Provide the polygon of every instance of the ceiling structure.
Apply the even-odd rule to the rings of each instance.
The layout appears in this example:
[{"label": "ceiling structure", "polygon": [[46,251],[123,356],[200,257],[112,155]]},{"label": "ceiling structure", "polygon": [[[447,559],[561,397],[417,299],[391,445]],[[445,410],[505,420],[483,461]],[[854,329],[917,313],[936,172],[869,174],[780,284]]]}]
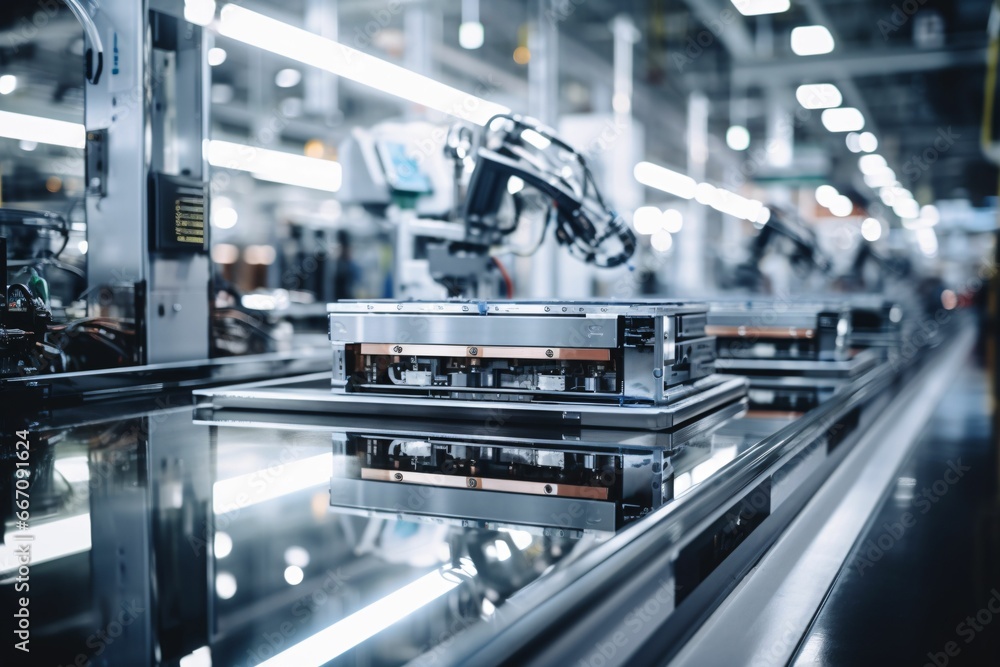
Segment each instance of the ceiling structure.
[{"label": "ceiling structure", "polygon": [[[764,182],[803,178],[832,183],[861,204],[876,198],[857,172],[857,155],[848,150],[842,134],[825,130],[818,113],[802,114],[794,98],[799,84],[829,82],[841,89],[845,103],[861,110],[882,154],[922,204],[938,199],[969,198],[977,206],[996,194],[996,170],[980,155],[979,138],[990,0],[913,0],[904,7],[918,9],[910,14],[892,9],[901,3],[797,0],[786,13],[755,17],[741,17],[730,0],[556,0],[541,14],[534,0],[498,0],[478,3],[486,41],[478,50],[464,50],[457,41],[462,2],[427,1],[432,46],[414,55],[412,26],[407,22],[408,2],[371,4],[360,0],[338,0],[337,29],[341,41],[384,58],[421,67],[450,84],[470,92],[481,89],[516,110],[529,108],[528,64],[514,62],[514,49],[529,46],[531,30],[543,16],[559,27],[559,109],[563,112],[611,111],[612,22],[619,13],[631,16],[642,38],[636,43],[634,112],[647,131],[646,158],[683,169],[686,161],[686,104],[691,92],[703,92],[709,100],[709,177],[723,182],[760,147],[767,146],[774,113],[792,119],[795,162],[783,169],[761,168],[753,173]],[[352,126],[366,126],[407,112],[401,101],[354,82],[339,81],[334,108],[319,109],[308,103],[309,76],[287,88],[276,85],[276,73],[297,64],[220,37],[216,41],[228,53],[225,62],[213,69],[213,133],[228,136],[254,136],[254,127],[268,120],[258,109],[270,109],[282,119],[282,131],[275,141],[294,151],[313,138],[334,147]],[[0,70],[19,75],[19,90],[0,98],[0,108],[71,120],[82,118],[83,61],[80,27],[65,8],[53,10],[44,27],[28,35],[22,22],[39,8],[35,0],[8,0],[0,14]],[[827,25],[837,44],[831,53],[804,57],[791,53],[789,35],[794,27],[809,24]],[[302,26],[310,0],[254,0],[241,4]],[[752,140],[744,156],[725,147],[726,130],[733,124],[746,126]],[[5,145],[2,155],[11,157],[18,147]],[[43,149],[39,156],[61,151]]]}]

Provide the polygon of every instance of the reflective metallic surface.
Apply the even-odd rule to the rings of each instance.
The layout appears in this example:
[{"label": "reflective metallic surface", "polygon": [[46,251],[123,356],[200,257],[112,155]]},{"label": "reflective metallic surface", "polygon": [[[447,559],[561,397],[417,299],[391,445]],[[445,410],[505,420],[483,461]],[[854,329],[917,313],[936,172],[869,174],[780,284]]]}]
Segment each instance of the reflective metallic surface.
[{"label": "reflective metallic surface", "polygon": [[[477,516],[464,497],[450,498],[434,487],[408,486],[399,507],[330,506],[337,442],[346,432],[344,419],[315,419],[313,424],[262,417],[205,423],[188,408],[145,406],[126,418],[76,415],[73,425],[33,424],[9,418],[4,432],[26,425],[31,431],[33,556],[30,569],[33,651],[37,664],[72,664],[79,658],[109,665],[172,664],[208,645],[215,665],[260,664],[299,645],[286,664],[401,664],[449,643],[456,632],[491,619],[510,597],[556,565],[572,561],[613,535],[615,531],[570,528],[581,510],[571,504],[557,511],[543,503],[524,503],[522,493],[497,493],[492,516]],[[685,444],[668,434],[594,432],[591,447],[661,452],[670,495],[691,494],[760,437],[760,422],[738,417],[725,422],[728,436],[702,435]],[[17,573],[14,507],[4,506],[3,602],[13,608]],[[568,443],[581,442],[580,431],[546,435]],[[519,524],[502,515],[520,501]],[[6,456],[3,480],[11,479],[15,459]],[[343,481],[334,477],[332,490],[335,501]],[[769,422],[763,431],[780,427],[782,422]],[[382,431],[392,431],[392,423],[382,421]],[[404,423],[398,429],[413,433],[412,425]],[[469,438],[459,428],[452,438]]]}]

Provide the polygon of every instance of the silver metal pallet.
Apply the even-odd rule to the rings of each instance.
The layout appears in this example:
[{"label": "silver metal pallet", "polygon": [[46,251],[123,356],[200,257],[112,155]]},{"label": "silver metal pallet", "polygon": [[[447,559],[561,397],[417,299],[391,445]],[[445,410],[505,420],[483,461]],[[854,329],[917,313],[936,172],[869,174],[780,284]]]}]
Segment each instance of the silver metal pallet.
[{"label": "silver metal pallet", "polygon": [[306,376],[194,391],[193,396],[199,408],[221,408],[348,415],[474,421],[497,425],[526,423],[550,425],[655,430],[674,429],[740,400],[746,395],[747,379],[740,377],[713,375],[693,384],[691,393],[669,404],[655,405],[624,404],[617,405],[539,401],[517,402],[498,400],[466,401],[453,399],[333,393],[329,387],[330,373],[319,373]]}]

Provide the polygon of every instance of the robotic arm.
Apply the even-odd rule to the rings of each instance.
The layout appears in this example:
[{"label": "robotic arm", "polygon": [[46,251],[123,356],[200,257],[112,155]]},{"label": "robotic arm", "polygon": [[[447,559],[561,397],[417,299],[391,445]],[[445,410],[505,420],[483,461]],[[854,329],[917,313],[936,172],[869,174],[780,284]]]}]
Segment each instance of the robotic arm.
[{"label": "robotic arm", "polygon": [[517,228],[517,222],[506,227],[498,226],[498,214],[512,178],[520,179],[524,186],[534,188],[550,201],[545,233],[549,224],[554,223],[556,237],[561,245],[567,246],[570,253],[582,261],[603,268],[613,268],[626,262],[635,252],[636,239],[624,220],[608,207],[597,188],[584,156],[556,137],[553,131],[537,123],[516,115],[497,115],[487,124],[475,154],[476,165],[468,187],[464,215],[467,231],[466,242],[487,245],[498,245]]},{"label": "robotic arm", "polygon": [[772,216],[754,239],[750,249],[750,257],[746,262],[737,267],[736,280],[741,286],[759,290],[762,282],[761,263],[770,248],[784,239],[791,242],[791,249],[787,251],[789,261],[795,269],[803,273],[814,267],[824,274],[831,272],[832,262],[820,249],[816,235],[791,212],[771,206]]}]

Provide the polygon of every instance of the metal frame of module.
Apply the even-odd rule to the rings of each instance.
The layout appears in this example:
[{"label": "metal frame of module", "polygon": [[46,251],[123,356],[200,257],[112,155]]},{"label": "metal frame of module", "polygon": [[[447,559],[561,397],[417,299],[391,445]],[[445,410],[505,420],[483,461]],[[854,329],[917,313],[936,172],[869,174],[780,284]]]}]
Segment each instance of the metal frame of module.
[{"label": "metal frame of module", "polygon": [[[584,398],[597,402],[663,404],[671,402],[674,386],[714,374],[714,341],[704,335],[705,308],[697,304],[609,304],[574,302],[533,303],[501,302],[375,302],[343,302],[330,305],[330,336],[334,351],[334,392],[402,392],[413,395],[464,395],[524,401],[543,394],[573,403]],[[610,379],[597,378],[574,391],[563,383],[549,382],[544,374],[536,371],[533,380],[513,382],[518,387],[497,384],[488,376],[473,384],[470,376],[483,374],[490,361],[523,361],[527,368],[578,363],[592,373],[608,372]],[[379,385],[370,362],[379,357],[389,357],[425,367],[424,361],[437,358],[464,359],[470,372],[421,375],[409,383],[404,376]],[[367,377],[357,373],[363,363],[368,369]]]},{"label": "metal frame of module", "polygon": [[747,379],[715,374],[715,341],[704,334],[705,305],[684,303],[652,302],[642,303],[463,301],[431,302],[349,301],[328,305],[334,373],[279,380],[194,391],[195,401],[202,407],[290,412],[453,420],[483,420],[487,423],[520,423],[659,430],[680,428],[746,397]]}]

